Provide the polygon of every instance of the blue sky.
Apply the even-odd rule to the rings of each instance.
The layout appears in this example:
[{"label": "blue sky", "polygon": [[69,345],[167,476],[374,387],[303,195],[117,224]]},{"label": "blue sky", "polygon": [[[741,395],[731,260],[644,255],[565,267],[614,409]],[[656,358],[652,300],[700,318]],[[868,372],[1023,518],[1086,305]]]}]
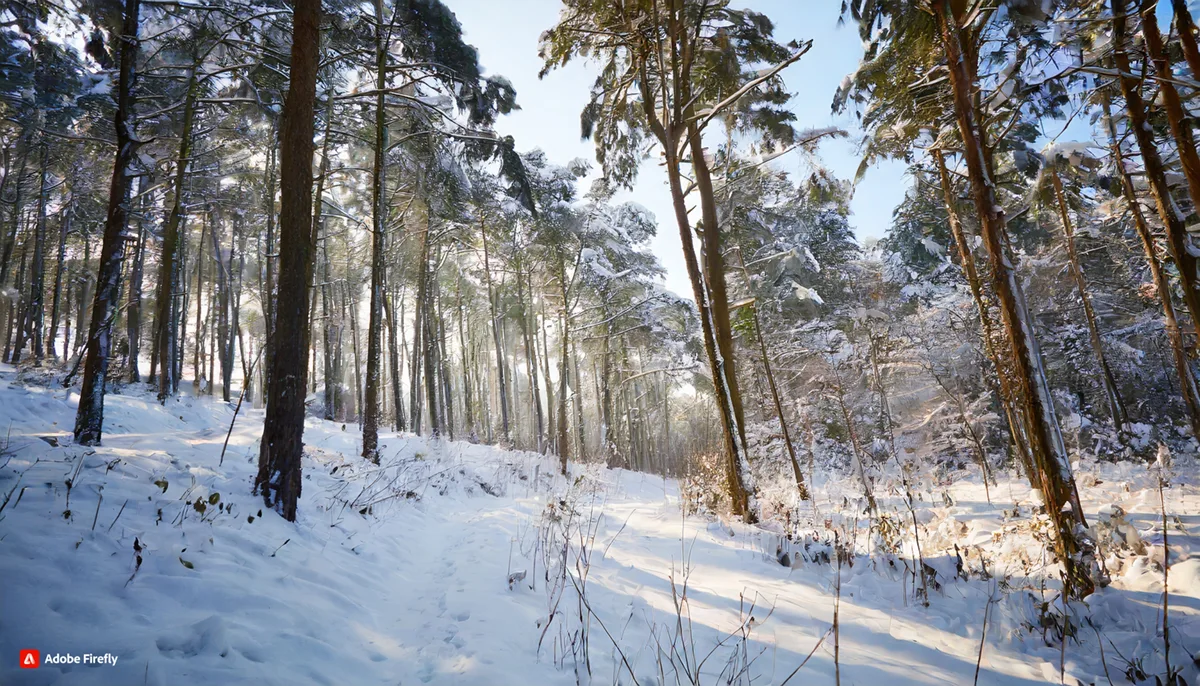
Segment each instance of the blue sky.
[{"label": "blue sky", "polygon": [[[579,112],[585,103],[595,72],[586,62],[575,62],[539,81],[536,74],[542,65],[536,53],[539,34],[556,23],[560,0],[442,0],[457,14],[469,42],[478,48],[486,73],[503,75],[515,85],[521,110],[501,119],[496,129],[515,138],[519,150],[541,147],[558,164],[579,157],[595,160],[592,142],[579,140]],[[770,16],[776,26],[776,37],[783,43],[793,39],[814,41],[810,52],[782,73],[790,91],[796,94],[791,103],[801,128],[839,126],[852,132],[850,140],[832,141],[822,144],[819,161],[841,178],[851,178],[859,162],[853,113],[834,117],[830,110],[831,99],[842,78],[856,68],[862,51],[854,26],[836,26],[841,0],[746,0],[745,6]],[[681,295],[691,294],[683,264],[664,173],[653,157],[644,164],[636,188],[621,198],[637,201],[655,213],[661,231],[651,245],[667,271],[666,286]],[[903,199],[906,183],[903,164],[887,163],[870,170],[857,188],[852,205],[852,222],[860,239],[882,237],[890,224],[892,210]],[[808,168],[797,152],[780,161],[783,167],[800,172]]]}]

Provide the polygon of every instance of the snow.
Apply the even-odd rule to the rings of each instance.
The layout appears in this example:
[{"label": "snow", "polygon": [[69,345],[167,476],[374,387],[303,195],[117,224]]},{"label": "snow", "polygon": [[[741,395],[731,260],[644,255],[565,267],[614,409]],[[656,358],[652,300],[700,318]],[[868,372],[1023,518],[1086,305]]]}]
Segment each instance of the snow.
[{"label": "snow", "polygon": [[[308,419],[299,521],[287,523],[250,494],[263,412],[243,409],[221,462],[232,406],[206,398],[183,397],[161,405],[133,386],[107,396],[104,446],[90,449],[69,442],[77,393],[20,382],[11,366],[0,366],[0,425],[11,428],[8,453],[0,465],[0,656],[35,647],[43,653],[113,654],[116,665],[47,664],[34,672],[0,660],[0,684],[633,684],[676,684],[671,668],[705,659],[699,683],[779,684],[821,643],[792,683],[833,683],[831,623],[838,585],[842,684],[972,684],[988,607],[980,684],[1060,683],[1107,683],[1096,639],[1102,637],[1114,683],[1125,674],[1115,648],[1150,672],[1162,671],[1159,601],[1164,557],[1156,473],[1130,463],[1079,463],[1080,495],[1114,583],[1068,611],[1083,624],[1064,652],[1054,638],[1055,570],[1044,563],[1044,516],[1032,513],[1033,494],[1020,478],[1002,476],[988,505],[979,479],[967,474],[917,474],[913,483],[924,559],[932,571],[927,607],[914,594],[910,520],[896,476],[883,473],[874,478],[881,513],[900,531],[891,541],[851,506],[859,486],[846,477],[817,475],[815,507],[796,505],[800,525],[790,540],[778,518],[755,528],[710,515],[682,516],[677,482],[645,474],[573,464],[570,480],[558,476],[554,458],[381,432],[381,467],[361,460],[355,426]],[[1176,475],[1166,495],[1171,521],[1171,635],[1192,653],[1200,636],[1200,560],[1197,480]],[[853,566],[831,567],[834,533],[853,550]],[[1174,470],[1195,474],[1193,456],[1174,455]],[[1188,664],[1185,650],[1171,651],[1176,666]]]}]

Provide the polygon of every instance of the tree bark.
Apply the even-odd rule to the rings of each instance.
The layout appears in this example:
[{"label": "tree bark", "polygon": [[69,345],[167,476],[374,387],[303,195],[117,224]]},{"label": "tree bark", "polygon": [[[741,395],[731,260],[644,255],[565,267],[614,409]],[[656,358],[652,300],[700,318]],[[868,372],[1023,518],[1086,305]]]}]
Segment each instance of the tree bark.
[{"label": "tree bark", "polygon": [[179,269],[180,234],[186,214],[184,194],[190,161],[195,112],[196,88],[196,74],[193,68],[183,106],[183,118],[173,186],[173,196],[172,205],[166,220],[161,251],[156,302],[156,320],[157,357],[160,368],[158,379],[158,400],[163,403],[177,386],[174,362],[178,348],[178,332],[176,315],[180,284]]},{"label": "tree bark", "polygon": [[1181,387],[1181,391],[1194,437],[1200,438],[1200,390],[1188,359],[1185,342],[1176,316],[1171,287],[1158,255],[1155,239],[1146,221],[1131,177],[1125,165],[1124,155],[1113,119],[1107,91],[1101,91],[1102,105],[1116,172],[1121,180],[1121,188],[1146,256],[1149,270],[1163,309],[1164,325]]},{"label": "tree bark", "polygon": [[987,148],[972,93],[976,79],[976,67],[962,54],[960,18],[948,12],[946,0],[935,0],[933,10],[939,27],[948,65],[957,123],[962,138],[970,183],[983,239],[988,252],[990,277],[998,300],[1011,350],[1016,386],[1028,419],[1030,457],[1040,477],[1032,485],[1040,489],[1048,512],[1055,525],[1055,549],[1066,573],[1064,583],[1067,596],[1080,599],[1094,590],[1087,539],[1078,532],[1086,526],[1042,363],[1042,359],[1022,290],[1004,247],[1006,224],[1005,215],[996,198]]},{"label": "tree bark", "polygon": [[503,349],[501,344],[500,319],[497,313],[496,296],[492,279],[485,223],[481,216],[480,225],[484,254],[484,269],[488,295],[493,337],[497,361],[497,379],[501,409],[502,433],[501,440],[504,445],[511,445],[511,440],[507,394],[507,388],[505,383]]},{"label": "tree bark", "polygon": [[125,231],[128,211],[127,202],[132,166],[137,150],[134,112],[140,0],[125,0],[122,32],[120,38],[120,60],[115,127],[117,150],[113,170],[96,287],[86,348],[82,385],[74,430],[75,442],[80,445],[99,445],[102,439],[103,411],[107,372],[111,354],[111,329],[116,310],[120,276],[125,246]]},{"label": "tree bark", "polygon": [[1171,80],[1174,75],[1157,21],[1156,11],[1158,0],[1142,0],[1142,32],[1147,50],[1154,64],[1154,69],[1160,78],[1157,84],[1170,128],[1177,145],[1177,151],[1193,208],[1200,212],[1200,155],[1192,129],[1192,125],[1175,84]]},{"label": "tree bark", "polygon": [[1088,291],[1087,282],[1081,267],[1076,249],[1073,226],[1070,217],[1060,176],[1054,165],[1056,161],[1050,160],[1048,164],[1064,234],[1064,241],[1072,274],[1082,303],[1086,322],[1088,327],[1091,346],[1099,364],[1111,418],[1116,429],[1121,432],[1129,431],[1127,412],[1119,393],[1116,380],[1103,349],[1103,345],[1098,324]]},{"label": "tree bark", "polygon": [[[40,366],[45,353],[44,346],[44,312],[45,248],[47,228],[47,206],[49,190],[47,186],[48,176],[48,145],[44,140],[41,145],[38,206],[32,259],[30,270],[29,289],[25,317],[25,336],[30,342],[35,366]],[[13,357],[21,351],[19,345]]]},{"label": "tree bark", "polygon": [[1113,20],[1113,62],[1121,75],[1118,80],[1125,101],[1130,130],[1133,134],[1142,157],[1146,178],[1160,218],[1165,226],[1169,252],[1179,271],[1185,306],[1192,317],[1191,335],[1200,335],[1200,284],[1198,280],[1198,264],[1194,245],[1186,228],[1184,215],[1172,198],[1164,163],[1155,143],[1152,130],[1147,120],[1147,106],[1141,95],[1139,80],[1133,76],[1126,47],[1127,31],[1126,0],[1112,0]]},{"label": "tree bark", "polygon": [[700,197],[702,227],[701,240],[704,263],[704,278],[708,288],[708,314],[712,321],[711,327],[716,347],[713,363],[714,371],[720,374],[718,402],[723,405],[728,404],[731,425],[726,428],[734,432],[731,437],[738,445],[738,449],[731,454],[730,483],[738,491],[737,500],[745,500],[744,512],[734,512],[744,515],[756,508],[755,486],[749,464],[748,448],[745,433],[744,411],[735,368],[735,354],[726,289],[724,260],[720,236],[720,223],[711,179],[701,137],[694,124],[689,124],[687,133],[697,191]]},{"label": "tree bark", "polygon": [[981,336],[985,352],[993,366],[1000,399],[1012,437],[1012,446],[1027,478],[1034,479],[1035,471],[1029,456],[1027,418],[1023,415],[1015,394],[1009,369],[1008,359],[996,347],[994,325],[985,302],[981,280],[978,274],[973,254],[962,226],[943,152],[935,147],[932,152],[937,164],[949,224],[961,266],[968,282],[981,324]]},{"label": "tree bark", "polygon": [[[776,416],[779,420],[783,438],[792,467],[795,481],[800,498],[804,500],[812,500],[805,482],[796,454],[778,390],[770,363],[770,357],[767,349],[756,302],[752,302],[749,306],[754,320],[754,327],[755,335],[758,340],[761,357]],[[748,295],[752,284],[739,248],[738,255]]]},{"label": "tree bark", "polygon": [[206,212],[201,215],[201,232],[196,251],[196,277],[195,300],[196,317],[193,354],[193,391],[198,393],[201,388],[205,377],[204,364],[202,323],[204,266],[206,262],[204,258],[206,250],[205,241],[209,227],[209,214]]},{"label": "tree bark", "polygon": [[[144,270],[144,254],[146,246],[146,235],[145,218],[150,205],[149,195],[143,191],[153,184],[150,176],[142,176],[139,185],[140,209],[137,221],[138,234],[127,297],[126,326],[128,349],[127,363],[129,368],[129,383],[137,383],[141,381],[139,365],[141,337],[142,301],[142,294]],[[57,301],[54,308],[57,311]]]},{"label": "tree bark", "polygon": [[[390,364],[391,385],[392,389],[394,422],[396,431],[405,431],[404,408],[401,391],[401,383],[400,366],[398,350],[398,333],[392,305],[389,299],[385,297],[383,302],[388,330],[388,349]],[[399,297],[403,297],[402,292]]]},{"label": "tree bark", "polygon": [[1187,0],[1171,0],[1175,19],[1175,24],[1187,63],[1194,79],[1200,80],[1200,49],[1197,44],[1197,27],[1187,7]]},{"label": "tree bark", "polygon": [[[57,253],[52,300],[51,323],[48,338],[49,352],[53,359],[58,359],[56,342],[59,324],[64,302],[69,306],[69,297],[63,299],[63,278],[66,267],[66,243],[70,230],[71,220],[73,213],[73,203],[69,201],[60,218],[60,232]],[[63,351],[63,358],[67,357],[69,352],[68,341],[64,336]],[[140,296],[138,311],[129,313],[132,321],[136,314],[140,320]],[[131,349],[134,347],[131,341]]]},{"label": "tree bark", "polygon": [[375,0],[375,84],[376,92],[374,134],[374,159],[372,175],[372,220],[371,271],[367,347],[366,387],[364,392],[362,454],[367,460],[378,464],[378,427],[381,413],[379,391],[381,380],[381,336],[385,295],[386,183],[385,157],[387,144],[387,128],[385,102],[385,93],[387,86],[387,35],[390,28],[384,24],[384,0]]},{"label": "tree bark", "polygon": [[294,0],[290,80],[281,129],[280,155],[281,203],[280,228],[280,279],[274,331],[275,343],[267,395],[267,408],[260,448],[259,467],[255,485],[268,507],[275,507],[286,520],[295,522],[298,500],[301,494],[301,466],[309,325],[307,319],[312,256],[311,242],[313,174],[312,170],[315,97],[320,35],[321,0]]}]

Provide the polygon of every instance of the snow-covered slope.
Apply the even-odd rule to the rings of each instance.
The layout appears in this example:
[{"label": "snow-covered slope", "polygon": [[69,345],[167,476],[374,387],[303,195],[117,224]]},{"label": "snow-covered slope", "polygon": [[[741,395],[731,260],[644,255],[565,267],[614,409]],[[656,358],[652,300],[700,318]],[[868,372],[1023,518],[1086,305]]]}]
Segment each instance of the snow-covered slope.
[{"label": "snow-covered slope", "polygon": [[[1109,551],[1114,583],[1071,611],[1075,637],[1063,649],[1053,635],[1062,621],[1052,590],[1030,515],[1029,490],[1013,479],[992,487],[990,506],[978,482],[943,485],[929,477],[916,513],[929,575],[928,606],[921,603],[908,518],[894,492],[883,502],[896,534],[868,537],[868,520],[851,512],[853,483],[819,483],[817,511],[807,511],[799,537],[785,541],[781,524],[750,528],[707,517],[682,517],[676,482],[636,473],[579,467],[563,479],[550,458],[468,444],[386,434],[381,468],[358,458],[356,426],[309,420],[299,521],[286,523],[250,493],[263,414],[242,410],[222,464],[220,457],[233,408],[217,401],[185,397],[162,406],[131,388],[107,398],[105,446],[93,450],[69,444],[76,398],[60,388],[20,385],[11,367],[0,367],[0,433],[12,425],[9,448],[0,466],[0,684],[598,684],[833,683],[836,668],[842,684],[970,684],[1000,684],[1061,683],[1109,683],[1130,674],[1163,672],[1159,506],[1153,479],[1138,465],[1091,466],[1080,481],[1089,515],[1126,543]],[[1189,665],[1200,634],[1200,559],[1195,556],[1197,488],[1188,480],[1167,491],[1172,523],[1172,665]],[[54,655],[110,654],[117,664],[17,666],[19,649],[38,649],[43,661]],[[841,567],[830,564],[835,534],[855,551]],[[840,624],[836,644],[831,630],[836,602]]]}]

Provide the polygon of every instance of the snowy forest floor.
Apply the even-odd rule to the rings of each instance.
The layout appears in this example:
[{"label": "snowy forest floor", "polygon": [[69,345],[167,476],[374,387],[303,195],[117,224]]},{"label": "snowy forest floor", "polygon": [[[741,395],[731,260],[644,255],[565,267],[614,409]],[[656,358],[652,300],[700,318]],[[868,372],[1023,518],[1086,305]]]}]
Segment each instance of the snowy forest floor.
[{"label": "snowy forest floor", "polygon": [[[573,464],[570,481],[556,474],[556,460],[530,453],[395,434],[382,435],[382,467],[359,459],[357,426],[309,419],[299,521],[287,523],[250,494],[263,412],[242,408],[222,465],[218,460],[234,409],[222,402],[185,396],[161,405],[133,386],[107,396],[104,446],[91,450],[70,444],[76,396],[58,387],[19,383],[15,369],[0,365],[0,438],[11,432],[0,469],[0,684],[578,684],[833,684],[835,668],[832,622],[837,604],[840,684],[972,684],[978,684],[1119,683],[1163,673],[1161,605],[1163,537],[1155,479],[1142,465],[1081,464],[1080,495],[1104,543],[1113,584],[1061,614],[1046,567],[1028,487],[1009,474],[992,487],[989,506],[979,479],[960,474],[922,481],[916,511],[928,574],[928,607],[921,603],[910,519],[894,483],[880,479],[882,526],[855,512],[853,480],[818,478],[816,512],[806,506],[791,541],[779,522],[753,528],[708,516],[682,517],[677,482],[639,473]],[[1190,653],[1200,650],[1200,492],[1189,460],[1168,490],[1172,663],[1192,684],[1198,676]],[[50,654],[114,654],[117,665],[44,665],[35,671],[17,668],[19,648]],[[834,535],[854,546],[842,567],[830,564]],[[1065,624],[1073,637],[1064,644],[1055,636]],[[779,563],[778,549],[795,559],[789,568]]]}]

